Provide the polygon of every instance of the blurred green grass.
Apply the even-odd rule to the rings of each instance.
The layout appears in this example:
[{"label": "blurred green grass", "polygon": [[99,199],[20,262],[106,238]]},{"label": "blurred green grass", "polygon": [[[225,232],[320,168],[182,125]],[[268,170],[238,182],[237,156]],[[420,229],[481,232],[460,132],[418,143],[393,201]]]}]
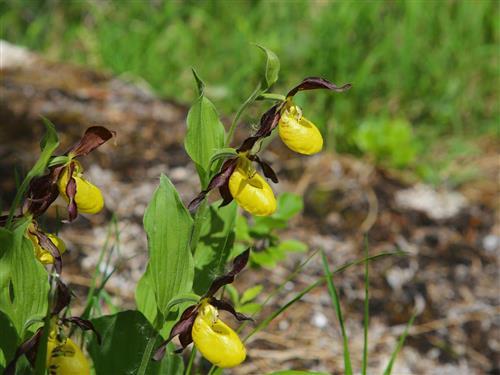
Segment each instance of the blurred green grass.
[{"label": "blurred green grass", "polygon": [[193,65],[209,85],[207,91],[223,114],[228,115],[243,101],[258,81],[263,62],[261,54],[251,43],[259,43],[275,51],[281,59],[280,85],[274,90],[282,93],[307,75],[322,75],[339,84],[351,82],[354,88],[344,95],[320,92],[299,95],[298,99],[308,117],[321,127],[329,145],[340,151],[362,152],[356,143],[357,129],[362,122],[397,118],[407,120],[424,150],[429,139],[456,137],[465,139],[486,133],[498,135],[498,125],[499,2],[494,0],[434,1],[257,1],[73,1],[9,0],[0,4],[2,38],[43,52],[51,58],[67,60],[145,79],[159,95],[188,104],[194,98],[194,86],[190,69]]}]

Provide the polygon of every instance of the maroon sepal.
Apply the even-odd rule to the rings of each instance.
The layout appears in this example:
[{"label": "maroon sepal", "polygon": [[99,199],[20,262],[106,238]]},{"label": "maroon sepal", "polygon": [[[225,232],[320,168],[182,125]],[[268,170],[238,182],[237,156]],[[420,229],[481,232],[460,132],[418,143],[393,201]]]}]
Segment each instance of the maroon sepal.
[{"label": "maroon sepal", "polygon": [[173,326],[170,332],[168,339],[163,342],[157,349],[153,356],[153,360],[158,361],[162,359],[165,353],[167,344],[176,336],[179,335],[179,339],[183,347],[175,352],[181,352],[192,342],[192,338],[191,334],[193,325],[197,314],[198,309],[198,305],[192,305],[185,309],[181,316],[180,320]]},{"label": "maroon sepal", "polygon": [[75,165],[74,163],[70,163],[68,167],[69,168],[68,172],[69,176],[68,182],[65,190],[69,201],[68,204],[68,221],[71,222],[76,218],[78,214],[78,210],[75,199],[77,188],[76,181],[73,176]]},{"label": "maroon sepal", "polygon": [[235,311],[234,307],[228,302],[224,300],[219,300],[214,297],[211,297],[209,303],[215,307],[219,310],[222,310],[227,311],[233,315],[237,320],[241,321],[250,320],[248,321],[253,321],[253,319],[241,313]]},{"label": "maroon sepal", "polygon": [[248,249],[239,255],[234,259],[232,269],[227,273],[216,278],[212,283],[208,291],[203,298],[207,297],[211,297],[223,286],[232,283],[234,280],[236,275],[241,272],[241,270],[245,267],[248,262],[250,253],[250,249]]},{"label": "maroon sepal", "polygon": [[221,168],[220,172],[215,175],[211,180],[207,188],[199,193],[189,204],[188,207],[189,211],[193,213],[198,207],[205,198],[208,193],[212,190],[216,188],[220,188],[228,183],[230,177],[237,165],[238,158],[233,158],[225,161]]},{"label": "maroon sepal", "polygon": [[88,321],[90,320],[83,319],[79,317],[68,317],[70,318],[65,318],[61,319],[62,323],[65,324],[69,323],[77,325],[79,328],[85,331],[90,330],[96,335],[96,338],[99,345],[101,342],[101,337],[99,333],[95,328],[92,322]]},{"label": "maroon sepal", "polygon": [[50,252],[54,259],[54,263],[55,269],[58,274],[61,274],[62,270],[62,258],[59,250],[57,247],[43,231],[39,230],[37,224],[34,231],[29,232],[36,237],[41,248],[45,250]]},{"label": "maroon sepal", "polygon": [[281,110],[285,102],[282,102],[277,104],[272,107],[262,115],[260,122],[259,128],[255,134],[251,136],[244,140],[242,144],[237,150],[239,152],[243,152],[250,151],[258,140],[269,136],[274,128],[278,125],[281,114]]},{"label": "maroon sepal", "polygon": [[228,181],[220,187],[219,188],[219,192],[221,196],[223,201],[222,202],[219,206],[220,207],[218,208],[223,207],[229,204],[233,201],[233,197],[230,192],[229,185]]},{"label": "maroon sepal", "polygon": [[61,169],[56,167],[47,174],[43,176],[34,178],[30,183],[23,206],[23,212],[27,212],[31,214],[35,217],[41,216],[57,198],[59,194],[59,191],[56,182]]},{"label": "maroon sepal", "polygon": [[353,86],[350,84],[345,84],[341,86],[338,86],[327,80],[323,78],[319,77],[306,77],[303,81],[287,93],[287,98],[292,97],[297,94],[297,92],[301,91],[317,89],[326,89],[331,90],[337,92],[342,92],[348,90]]},{"label": "maroon sepal", "polygon": [[105,127],[99,126],[88,127],[80,141],[70,148],[64,155],[72,154],[77,157],[86,155],[107,141],[111,138],[116,135],[116,132],[108,130]]},{"label": "maroon sepal", "polygon": [[70,290],[65,283],[63,283],[58,277],[56,280],[55,301],[51,313],[53,315],[58,315],[65,307],[69,306],[71,299],[72,295]]},{"label": "maroon sepal", "polygon": [[43,332],[43,327],[40,327],[35,333],[32,337],[28,339],[20,345],[16,351],[14,356],[5,369],[3,375],[14,375],[16,372],[16,364],[18,359],[23,355],[27,356],[31,363],[34,363],[36,356],[36,351]]},{"label": "maroon sepal", "polygon": [[260,159],[256,154],[248,158],[258,163],[261,168],[263,172],[264,176],[270,179],[275,183],[279,182],[278,178],[276,174],[270,165],[266,162]]}]

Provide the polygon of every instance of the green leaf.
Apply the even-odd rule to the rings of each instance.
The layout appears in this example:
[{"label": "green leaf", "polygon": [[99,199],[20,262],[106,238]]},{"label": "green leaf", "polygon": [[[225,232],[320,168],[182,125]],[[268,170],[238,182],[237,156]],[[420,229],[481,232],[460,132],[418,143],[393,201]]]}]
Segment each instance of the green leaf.
[{"label": "green leaf", "polygon": [[282,241],[278,246],[278,249],[283,252],[304,252],[308,250],[308,246],[304,243],[300,241],[294,240],[284,240],[286,241]]},{"label": "green leaf", "polygon": [[203,224],[201,231],[200,239],[195,254],[195,279],[193,288],[196,294],[202,295],[207,291],[211,283],[215,277],[223,273],[226,264],[233,246],[235,237],[235,224],[237,213],[237,204],[234,202],[224,207],[218,208],[220,202],[216,202],[208,208],[208,218]]},{"label": "green leaf", "polygon": [[285,370],[283,371],[279,371],[267,374],[268,375],[328,375],[327,373],[319,372],[302,371],[294,370]]},{"label": "green leaf", "polygon": [[33,244],[25,235],[26,229],[31,222],[27,221],[12,231],[0,227],[0,243],[2,247],[0,262],[0,279],[2,283],[0,293],[0,308],[9,318],[14,326],[19,337],[23,338],[25,325],[28,321],[36,319],[43,319],[47,311],[47,302],[49,288],[47,272],[39,261],[35,258]]},{"label": "green leaf", "polygon": [[[150,341],[154,339],[153,348],[158,347],[162,340],[158,333],[141,313],[137,311],[125,311],[115,314],[92,319],[93,324],[102,337],[102,342],[100,346],[94,336],[91,341],[88,348],[89,353],[94,363],[96,374],[134,374],[138,372],[143,355]],[[148,361],[146,370],[146,374],[170,374],[175,375],[183,373],[182,357],[171,354],[172,350],[169,348],[162,362]]]},{"label": "green leaf", "polygon": [[157,306],[153,284],[151,280],[150,270],[149,265],[142,277],[139,281],[136,288],[135,293],[135,299],[137,308],[147,319],[151,324],[154,324],[157,314]]},{"label": "green leaf", "polygon": [[407,324],[403,333],[400,337],[397,345],[393,352],[392,352],[390,360],[383,374],[386,375],[391,375],[392,371],[392,368],[396,359],[396,358],[403,346],[410,329],[412,326],[416,317],[416,313],[414,313],[411,317]]},{"label": "green leaf", "polygon": [[238,308],[237,310],[242,313],[245,314],[253,315],[257,313],[262,310],[262,306],[260,303],[256,303],[252,302],[253,303],[245,303],[244,305],[238,306]]},{"label": "green leaf", "polygon": [[222,148],[218,150],[211,156],[209,165],[213,165],[216,162],[223,159],[227,159],[232,157],[236,157],[238,154],[236,150],[233,148],[230,147],[226,148]]},{"label": "green leaf", "polygon": [[213,154],[219,149],[224,147],[225,130],[219,119],[217,112],[213,104],[206,97],[201,94],[190,109],[187,118],[187,131],[184,143],[186,151],[190,157],[196,164],[201,183],[204,188],[207,184],[210,173],[210,161]]},{"label": "green leaf", "polygon": [[262,291],[263,290],[263,286],[261,285],[257,285],[253,287],[246,290],[243,294],[241,298],[240,303],[243,304],[253,301]]},{"label": "green leaf", "polygon": [[278,78],[280,67],[280,63],[279,59],[276,54],[272,51],[260,45],[255,45],[258,47],[266,54],[265,81],[268,89],[278,80]]},{"label": "green leaf", "polygon": [[194,68],[192,68],[192,72],[197,86],[197,92],[198,96],[200,96],[204,95],[204,91],[205,85],[204,83],[199,76],[197,72]]},{"label": "green leaf", "polygon": [[175,188],[166,176],[161,175],[159,186],[156,190],[146,210],[144,218],[144,227],[147,234],[150,259],[148,264],[149,270],[147,277],[153,289],[158,309],[162,314],[167,315],[167,307],[171,299],[181,293],[191,292],[194,270],[194,262],[189,248],[189,244],[193,223],[192,219],[182,202]]},{"label": "green leaf", "polygon": [[347,335],[345,330],[343,317],[340,305],[340,300],[335,286],[333,280],[333,275],[329,268],[328,261],[326,255],[324,251],[321,251],[322,257],[323,265],[329,292],[332,303],[340,324],[341,331],[343,339],[343,345],[344,363],[345,373],[349,375],[353,374],[352,369],[348,344],[348,340]]},{"label": "green leaf", "polygon": [[40,143],[41,153],[36,163],[28,173],[18,189],[12,205],[9,212],[9,217],[7,223],[7,227],[9,227],[13,216],[17,207],[19,204],[31,180],[35,177],[42,175],[46,169],[49,162],[50,158],[59,145],[59,142],[55,127],[49,120],[44,117],[42,117],[46,130],[45,134]]},{"label": "green leaf", "polygon": [[197,295],[193,293],[185,293],[177,296],[171,300],[167,307],[168,312],[169,311],[173,309],[172,308],[181,304],[189,303],[190,304],[195,304],[200,300],[200,296]]},{"label": "green leaf", "polygon": [[70,160],[68,156],[62,155],[63,156],[59,156],[51,157],[47,167],[53,167],[53,166],[65,164]]},{"label": "green leaf", "polygon": [[0,332],[3,332],[0,336],[0,369],[3,369],[10,361],[13,357],[15,353],[19,341],[19,337],[14,326],[6,314],[0,312]]}]

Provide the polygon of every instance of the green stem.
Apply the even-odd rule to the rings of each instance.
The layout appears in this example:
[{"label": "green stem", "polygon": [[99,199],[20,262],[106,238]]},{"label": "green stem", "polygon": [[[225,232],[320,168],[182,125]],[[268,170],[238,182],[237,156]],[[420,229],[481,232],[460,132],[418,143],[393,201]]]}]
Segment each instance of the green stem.
[{"label": "green stem", "polygon": [[31,180],[31,176],[27,176],[23,181],[18,189],[11,207],[9,211],[9,215],[7,220],[6,227],[10,229],[11,224],[17,207],[20,203],[23,196],[25,192],[28,187]]},{"label": "green stem", "polygon": [[257,100],[270,100],[285,101],[286,99],[286,97],[284,95],[272,93],[261,93],[257,98]]},{"label": "green stem", "polygon": [[[362,371],[362,375],[366,375],[367,371],[368,347],[368,336],[369,314],[369,262],[365,260],[365,270],[364,281],[365,287],[364,310],[364,343],[363,352]],[[369,258],[368,257],[368,240],[366,235],[365,238],[365,259]]]},{"label": "green stem", "polygon": [[191,351],[189,359],[187,369],[186,367],[185,375],[190,375],[191,373],[193,364],[196,357],[197,350],[195,346],[193,346]]},{"label": "green stem", "polygon": [[262,90],[261,88],[261,84],[259,83],[256,88],[243,104],[239,108],[232,122],[225,141],[224,147],[228,147],[232,140],[239,119],[246,108],[257,99],[258,96],[261,95]]},{"label": "green stem", "polygon": [[[143,354],[141,361],[140,366],[137,372],[137,375],[145,375],[147,370],[148,365],[151,359],[154,348],[157,338],[160,335],[157,333],[154,336],[150,337]],[[160,330],[163,325],[163,320],[160,316],[160,314],[158,314],[155,321],[154,327],[156,332]]]}]

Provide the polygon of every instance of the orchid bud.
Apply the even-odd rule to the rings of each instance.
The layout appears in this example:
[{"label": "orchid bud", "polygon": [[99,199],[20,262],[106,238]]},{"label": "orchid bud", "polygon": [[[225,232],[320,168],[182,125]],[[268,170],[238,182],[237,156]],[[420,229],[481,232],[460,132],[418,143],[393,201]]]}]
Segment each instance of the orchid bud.
[{"label": "orchid bud", "polygon": [[256,172],[251,163],[245,156],[242,156],[238,162],[238,166],[231,175],[229,182],[229,190],[232,196],[243,209],[256,216],[268,216],[274,213],[277,207],[275,196],[271,188],[261,175]]},{"label": "orchid bud", "polygon": [[279,134],[284,143],[292,150],[298,153],[308,155],[314,154],[322,151],[323,139],[321,134],[317,127],[311,122],[302,116],[302,111],[298,106],[291,104],[286,106],[281,116],[278,126]]},{"label": "orchid bud", "polygon": [[192,339],[197,348],[206,359],[216,366],[223,368],[235,367],[244,361],[246,357],[246,350],[242,342],[236,333],[232,329],[219,319],[217,309],[206,301],[201,304],[199,311],[192,328]]},{"label": "orchid bud", "polygon": [[[101,211],[104,205],[104,200],[100,189],[88,181],[83,176],[83,169],[79,162],[73,161],[71,162],[75,164],[71,178],[76,182],[76,193],[74,199],[79,213],[84,213],[95,214]],[[58,184],[59,191],[66,201],[70,202],[70,200],[67,194],[67,187],[70,180],[70,167],[66,166],[59,177]]]}]

